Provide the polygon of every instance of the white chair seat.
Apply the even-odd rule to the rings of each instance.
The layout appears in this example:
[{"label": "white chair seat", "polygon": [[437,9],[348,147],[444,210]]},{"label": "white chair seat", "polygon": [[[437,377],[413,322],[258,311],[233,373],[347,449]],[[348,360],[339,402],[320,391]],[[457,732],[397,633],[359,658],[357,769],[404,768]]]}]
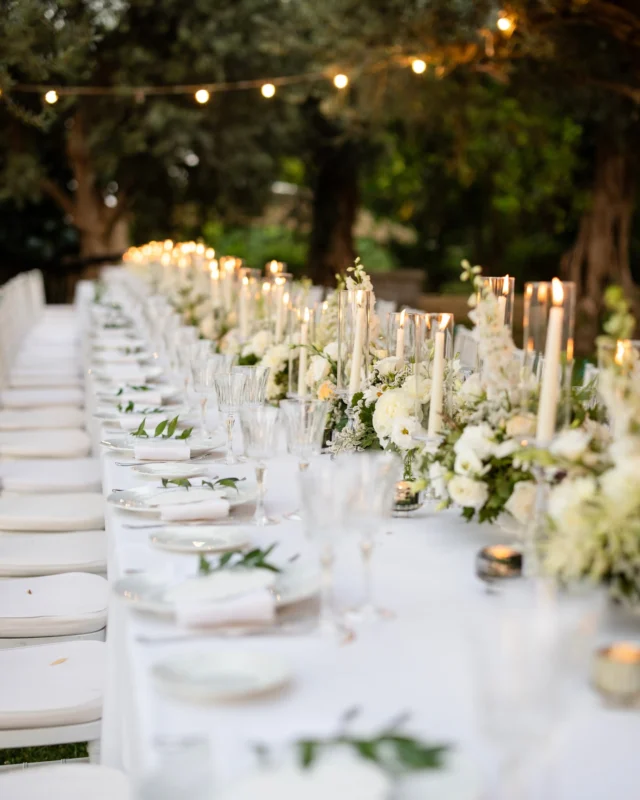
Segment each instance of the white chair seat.
[{"label": "white chair seat", "polygon": [[98,631],[105,627],[107,615],[108,583],[102,576],[78,572],[46,576],[4,579],[0,581],[0,637],[11,638],[53,636],[67,636]]},{"label": "white chair seat", "polygon": [[0,461],[0,488],[7,492],[16,493],[60,493],[98,491],[101,489],[101,471],[99,459],[81,458],[79,459],[25,459]]},{"label": "white chair seat", "polygon": [[[107,555],[106,531],[90,531],[51,533],[25,533],[0,531],[0,577],[23,577],[49,575],[70,572],[100,573],[106,571]],[[8,609],[2,609],[4,614]]]},{"label": "white chair seat", "polygon": [[33,409],[25,411],[17,410],[0,410],[0,431],[15,430],[43,429],[50,428],[63,429],[84,427],[85,419],[83,412],[80,408],[60,406],[38,409]]},{"label": "white chair seat", "polygon": [[56,765],[32,767],[25,769],[8,770],[0,774],[0,796],[9,800],[129,800],[132,796],[129,781],[123,773],[104,766],[88,764],[56,764]]},{"label": "white chair seat", "polygon": [[42,458],[46,459],[65,458],[82,458],[88,455],[91,449],[91,439],[85,431],[77,429],[57,430],[42,429],[29,431],[0,431],[0,458]]},{"label": "white chair seat", "polygon": [[35,389],[31,390],[13,389],[4,390],[0,392],[0,407],[25,409],[30,408],[37,408],[49,406],[71,406],[79,408],[84,407],[84,399],[83,392],[76,388],[61,389]]},{"label": "white chair seat", "polygon": [[67,641],[59,643],[0,650],[0,730],[43,728],[57,726],[67,726],[95,721],[101,718],[106,669],[106,648],[104,643],[93,641]]},{"label": "white chair seat", "polygon": [[39,372],[50,373],[58,370],[65,374],[78,374],[80,360],[72,348],[67,347],[61,348],[57,345],[53,347],[33,347],[26,349],[22,349],[15,359],[13,371],[17,373]]},{"label": "white chair seat", "polygon": [[101,493],[68,493],[70,494],[0,495],[0,530],[8,531],[57,532],[101,530],[104,526],[104,499]]},{"label": "white chair seat", "polygon": [[44,388],[78,388],[82,386],[82,382],[76,374],[51,373],[25,372],[17,372],[11,374],[8,381],[10,388],[19,389]]}]

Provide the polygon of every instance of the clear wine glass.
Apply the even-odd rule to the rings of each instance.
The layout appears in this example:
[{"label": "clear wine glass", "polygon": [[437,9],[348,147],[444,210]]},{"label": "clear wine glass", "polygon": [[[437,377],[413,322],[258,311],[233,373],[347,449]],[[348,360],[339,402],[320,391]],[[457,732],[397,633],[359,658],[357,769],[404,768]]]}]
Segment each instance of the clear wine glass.
[{"label": "clear wine glass", "polygon": [[251,366],[233,366],[232,371],[244,374],[246,377],[244,405],[264,405],[266,398],[266,387],[270,371],[269,367],[257,365]]},{"label": "clear wine glass", "polygon": [[371,564],[376,538],[384,525],[392,516],[396,484],[402,477],[402,463],[399,457],[391,452],[370,452],[346,453],[338,456],[336,460],[341,463],[349,476],[349,482],[353,489],[347,509],[347,519],[350,530],[358,534],[364,573],[364,595],[363,602],[349,612],[355,621],[368,622],[380,619],[392,619],[395,615],[392,611],[375,605],[373,599],[372,571]]},{"label": "clear wine glass", "polygon": [[152,766],[147,769],[138,767],[138,774],[134,776],[135,796],[140,800],[182,800],[185,796],[192,800],[208,800],[211,796],[213,780],[213,764],[208,738],[198,734],[188,736],[158,736],[152,742]]},{"label": "clear wine glass", "polygon": [[241,409],[240,416],[245,452],[247,456],[256,462],[255,470],[258,487],[258,496],[255,513],[252,521],[254,525],[262,527],[277,524],[279,520],[269,518],[266,513],[264,500],[266,491],[265,480],[267,468],[267,461],[275,456],[277,447],[279,409],[271,406],[246,405]]},{"label": "clear wine glass", "polygon": [[[281,401],[280,405],[283,415],[288,449],[289,453],[297,457],[299,471],[303,472],[308,468],[311,458],[321,453],[329,406],[327,402],[319,400],[298,399]],[[284,514],[287,519],[298,521],[302,519],[300,509]]]},{"label": "clear wine glass", "polygon": [[234,455],[232,439],[235,419],[244,401],[245,393],[246,376],[242,373],[234,372],[219,372],[212,375],[220,413],[225,415],[227,434],[227,445],[225,458],[223,462],[228,465],[236,465],[242,460]]}]

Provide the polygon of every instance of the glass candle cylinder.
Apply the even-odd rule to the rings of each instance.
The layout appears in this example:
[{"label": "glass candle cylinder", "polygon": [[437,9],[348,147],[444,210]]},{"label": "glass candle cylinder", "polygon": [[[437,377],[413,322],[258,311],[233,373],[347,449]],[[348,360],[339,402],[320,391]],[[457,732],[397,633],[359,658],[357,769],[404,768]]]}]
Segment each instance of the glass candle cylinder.
[{"label": "glass candle cylinder", "polygon": [[240,269],[240,283],[237,307],[237,315],[240,338],[244,343],[250,336],[255,320],[256,298],[256,293],[260,288],[260,271],[247,268]]},{"label": "glass candle cylinder", "polygon": [[387,314],[386,337],[386,343],[388,356],[394,356],[404,363],[412,361],[414,354],[414,339],[415,325],[408,325],[408,315],[416,313],[404,310],[400,312],[391,312]]},{"label": "glass candle cylinder", "polygon": [[271,299],[272,313],[271,317],[273,334],[275,343],[280,343],[283,339],[286,333],[286,313],[291,295],[291,287],[293,276],[289,273],[280,272],[273,275],[271,279]]},{"label": "glass candle cylinder", "polygon": [[209,271],[210,275],[209,286],[209,291],[211,300],[211,304],[214,309],[219,309],[222,305],[222,299],[221,278],[219,264],[216,259],[212,259],[209,264]]},{"label": "glass candle cylinder", "polygon": [[407,318],[411,329],[414,345],[413,360],[414,377],[410,379],[415,402],[415,415],[429,439],[441,434],[443,424],[443,414],[450,414],[450,367],[454,354],[454,315],[447,313],[410,313]]},{"label": "glass candle cylinder", "polygon": [[505,325],[512,329],[515,297],[515,278],[506,275],[501,277],[482,277],[482,288],[488,290],[496,296],[498,303],[498,313]]},{"label": "glass candle cylinder", "polygon": [[552,282],[534,282],[526,284],[524,302],[524,337],[523,382],[525,403],[530,406],[533,388],[537,385],[539,389],[538,420],[536,439],[541,444],[549,443],[556,430],[566,427],[570,421],[570,398],[574,353],[574,335],[576,290],[574,282],[562,282],[555,277]]},{"label": "glass candle cylinder", "polygon": [[284,262],[272,260],[265,265],[265,275],[268,277],[272,277],[279,274],[287,272],[287,266]]},{"label": "glass candle cylinder", "polygon": [[367,388],[370,368],[370,324],[373,313],[374,301],[373,291],[360,289],[351,289],[338,291],[338,337],[337,382],[336,391],[339,396],[350,399],[354,394]]},{"label": "glass candle cylinder", "polygon": [[225,309],[228,312],[235,308],[239,281],[239,273],[243,266],[243,260],[230,256],[221,256],[219,260],[219,269],[221,274],[222,284],[222,295]]},{"label": "glass candle cylinder", "polygon": [[288,396],[297,398],[310,397],[312,386],[310,385],[308,373],[311,353],[310,348],[315,339],[315,310],[308,306],[292,310],[290,320],[290,336],[289,387]]}]

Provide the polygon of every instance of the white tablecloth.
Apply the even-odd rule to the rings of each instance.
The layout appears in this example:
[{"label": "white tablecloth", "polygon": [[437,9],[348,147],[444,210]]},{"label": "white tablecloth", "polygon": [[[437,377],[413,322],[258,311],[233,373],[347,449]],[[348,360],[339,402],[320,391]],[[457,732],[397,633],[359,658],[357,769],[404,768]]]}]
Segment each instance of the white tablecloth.
[{"label": "white tablecloth", "polygon": [[[131,767],[149,757],[150,739],[160,734],[207,733],[210,737],[218,781],[223,785],[250,763],[252,743],[261,742],[277,745],[304,735],[329,735],[345,710],[357,705],[362,709],[360,726],[381,726],[402,711],[411,711],[411,729],[436,742],[445,742],[474,753],[473,689],[468,671],[462,619],[470,604],[485,604],[489,616],[493,599],[474,577],[474,557],[479,547],[500,540],[499,532],[462,522],[451,513],[437,514],[421,512],[409,519],[394,520],[374,556],[376,600],[396,611],[398,619],[358,631],[356,642],[344,646],[328,643],[317,636],[256,638],[244,640],[200,639],[187,643],[143,644],[136,637],[175,628],[112,603],[108,633],[110,675],[103,728],[103,760],[107,765]],[[294,667],[295,680],[284,694],[243,704],[193,707],[161,697],[151,684],[149,669],[156,660],[180,650],[233,647],[272,651],[284,655]],[[593,692],[585,686],[580,706],[567,732],[567,740],[557,760],[562,799],[637,798],[640,770],[634,747],[640,735],[640,714],[604,709]],[[125,530],[121,523],[136,524],[138,518],[110,508],[106,523],[109,539],[109,573],[111,581],[129,570],[160,570],[180,576],[195,571],[196,557],[167,554],[149,546],[149,531]],[[296,507],[295,464],[285,456],[274,461],[269,477],[268,510],[276,514]],[[355,538],[344,543],[337,572],[338,598],[345,605],[358,598],[360,574]],[[283,556],[309,552],[298,522],[286,522],[254,534],[255,543],[265,546],[276,540]],[[137,484],[132,470],[115,466],[113,454],[104,456],[104,492]],[[211,474],[246,474],[249,468],[211,467]]]}]

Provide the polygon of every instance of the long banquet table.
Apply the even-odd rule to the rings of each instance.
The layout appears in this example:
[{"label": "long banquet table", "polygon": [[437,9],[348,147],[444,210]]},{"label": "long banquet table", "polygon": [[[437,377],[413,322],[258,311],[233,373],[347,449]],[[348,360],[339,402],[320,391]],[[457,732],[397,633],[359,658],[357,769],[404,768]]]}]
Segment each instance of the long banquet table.
[{"label": "long banquet table", "polygon": [[[489,621],[495,600],[474,576],[474,558],[479,547],[502,539],[498,530],[464,522],[452,512],[437,513],[425,508],[406,519],[393,519],[375,550],[373,563],[376,600],[396,611],[396,619],[358,628],[355,641],[347,644],[326,640],[318,634],[227,639],[179,631],[173,624],[134,612],[114,597],[110,605],[108,625],[108,679],[103,720],[102,761],[136,773],[151,761],[153,737],[165,734],[177,735],[206,734],[211,742],[217,788],[223,788],[254,765],[252,746],[257,742],[278,746],[302,736],[331,735],[345,711],[357,705],[361,711],[356,724],[361,731],[381,727],[405,710],[411,713],[409,729],[429,740],[451,744],[462,757],[454,763],[467,778],[456,797],[475,797],[467,764],[478,752],[470,663],[464,632],[470,609],[485,609]],[[639,713],[606,709],[593,691],[586,686],[580,688],[580,701],[555,754],[553,774],[558,797],[567,800],[599,800],[606,796],[632,799],[640,796]],[[294,676],[291,685],[280,693],[241,703],[196,706],[168,699],[156,690],[149,670],[156,661],[187,648],[192,651],[234,649],[278,652],[290,662]],[[108,506],[106,515],[109,581],[114,581],[132,571],[158,572],[175,577],[195,573],[196,557],[159,551],[149,543],[149,531],[126,528],[146,520]],[[269,464],[267,506],[275,516],[297,507],[296,463],[290,456],[279,455]],[[335,591],[340,605],[347,606],[360,596],[362,575],[355,536],[340,542]],[[278,526],[252,530],[253,541],[262,547],[277,541],[279,557],[310,557],[310,546],[303,536],[301,523],[283,520]],[[115,466],[116,454],[102,452],[104,494],[142,484],[131,469]],[[228,467],[211,462],[210,475],[252,475],[251,464]],[[147,641],[151,638],[188,635],[187,641]],[[422,790],[411,797],[442,797]],[[603,637],[621,633],[610,628]]]}]

